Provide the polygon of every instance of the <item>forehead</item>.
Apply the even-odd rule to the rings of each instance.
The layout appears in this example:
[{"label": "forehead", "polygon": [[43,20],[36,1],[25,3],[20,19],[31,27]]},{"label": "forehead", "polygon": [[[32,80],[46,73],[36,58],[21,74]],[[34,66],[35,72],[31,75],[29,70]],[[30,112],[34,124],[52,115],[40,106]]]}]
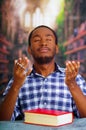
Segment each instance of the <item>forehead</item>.
[{"label": "forehead", "polygon": [[41,28],[37,28],[37,29],[33,31],[32,36],[33,37],[37,35],[43,35],[50,36],[54,36],[53,32],[51,32],[53,31],[45,27],[39,27]]}]

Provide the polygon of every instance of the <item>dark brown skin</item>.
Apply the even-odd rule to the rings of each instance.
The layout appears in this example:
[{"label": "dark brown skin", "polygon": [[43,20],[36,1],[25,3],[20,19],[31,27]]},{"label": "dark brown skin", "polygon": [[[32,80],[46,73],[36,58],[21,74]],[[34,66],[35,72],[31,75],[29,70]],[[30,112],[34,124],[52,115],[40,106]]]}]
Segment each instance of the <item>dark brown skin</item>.
[{"label": "dark brown skin", "polygon": [[[48,29],[44,27],[42,27],[35,30],[32,35],[31,42],[31,46],[28,47],[28,51],[30,55],[32,55],[34,61],[34,65],[36,72],[46,77],[47,76],[55,70],[55,65],[54,56],[57,52],[58,54],[58,47],[55,43],[55,39],[54,35],[51,30]],[[30,74],[31,70],[29,69],[27,73],[25,73],[25,69],[28,68],[29,59],[27,57],[24,57],[20,58],[14,62],[14,80],[12,86],[9,91],[7,95],[6,96],[5,100],[3,102],[0,107],[0,120],[10,120],[13,112],[17,97],[19,93],[19,91],[25,80],[26,76]],[[72,95],[78,109],[81,117],[86,117],[86,96],[84,96],[82,92],[78,86],[75,80],[76,77],[78,73],[80,65],[80,63],[76,61],[69,61],[67,62],[66,63],[66,68],[65,72],[66,72],[65,82],[67,85]],[[48,63],[41,64],[35,59],[35,55],[36,57],[40,57],[40,55],[43,59],[46,56],[53,56],[52,60]],[[18,63],[20,64],[17,64]]]}]

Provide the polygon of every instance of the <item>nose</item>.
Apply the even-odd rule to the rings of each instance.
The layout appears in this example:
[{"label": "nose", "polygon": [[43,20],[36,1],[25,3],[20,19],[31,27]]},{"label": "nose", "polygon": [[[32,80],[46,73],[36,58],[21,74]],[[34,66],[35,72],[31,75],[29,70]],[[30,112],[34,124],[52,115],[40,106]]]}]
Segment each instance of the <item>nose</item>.
[{"label": "nose", "polygon": [[46,40],[45,39],[41,39],[41,46],[46,46],[47,44]]}]

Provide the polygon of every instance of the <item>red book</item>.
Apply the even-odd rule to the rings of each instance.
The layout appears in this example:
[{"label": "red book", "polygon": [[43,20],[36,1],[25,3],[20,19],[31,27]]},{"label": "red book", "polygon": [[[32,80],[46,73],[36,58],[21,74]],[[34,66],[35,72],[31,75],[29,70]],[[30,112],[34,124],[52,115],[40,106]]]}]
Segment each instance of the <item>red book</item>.
[{"label": "red book", "polygon": [[38,125],[53,126],[60,126],[68,124],[73,122],[73,113],[71,112],[59,111],[55,110],[41,109],[33,109],[35,110],[31,110],[27,111],[29,110],[24,111],[25,116],[24,121],[24,123],[34,124]]}]

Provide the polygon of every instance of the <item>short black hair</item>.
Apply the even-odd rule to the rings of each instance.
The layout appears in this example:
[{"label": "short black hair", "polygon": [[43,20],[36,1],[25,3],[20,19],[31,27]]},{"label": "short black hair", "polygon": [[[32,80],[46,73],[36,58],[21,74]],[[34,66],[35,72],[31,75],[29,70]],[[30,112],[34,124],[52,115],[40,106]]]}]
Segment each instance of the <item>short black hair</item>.
[{"label": "short black hair", "polygon": [[31,38],[34,31],[39,28],[44,27],[49,29],[50,30],[51,30],[55,37],[55,44],[59,43],[58,42],[58,38],[55,32],[52,28],[49,27],[44,25],[39,25],[41,26],[38,26],[31,31],[28,38],[28,44],[30,47],[31,43]]}]

